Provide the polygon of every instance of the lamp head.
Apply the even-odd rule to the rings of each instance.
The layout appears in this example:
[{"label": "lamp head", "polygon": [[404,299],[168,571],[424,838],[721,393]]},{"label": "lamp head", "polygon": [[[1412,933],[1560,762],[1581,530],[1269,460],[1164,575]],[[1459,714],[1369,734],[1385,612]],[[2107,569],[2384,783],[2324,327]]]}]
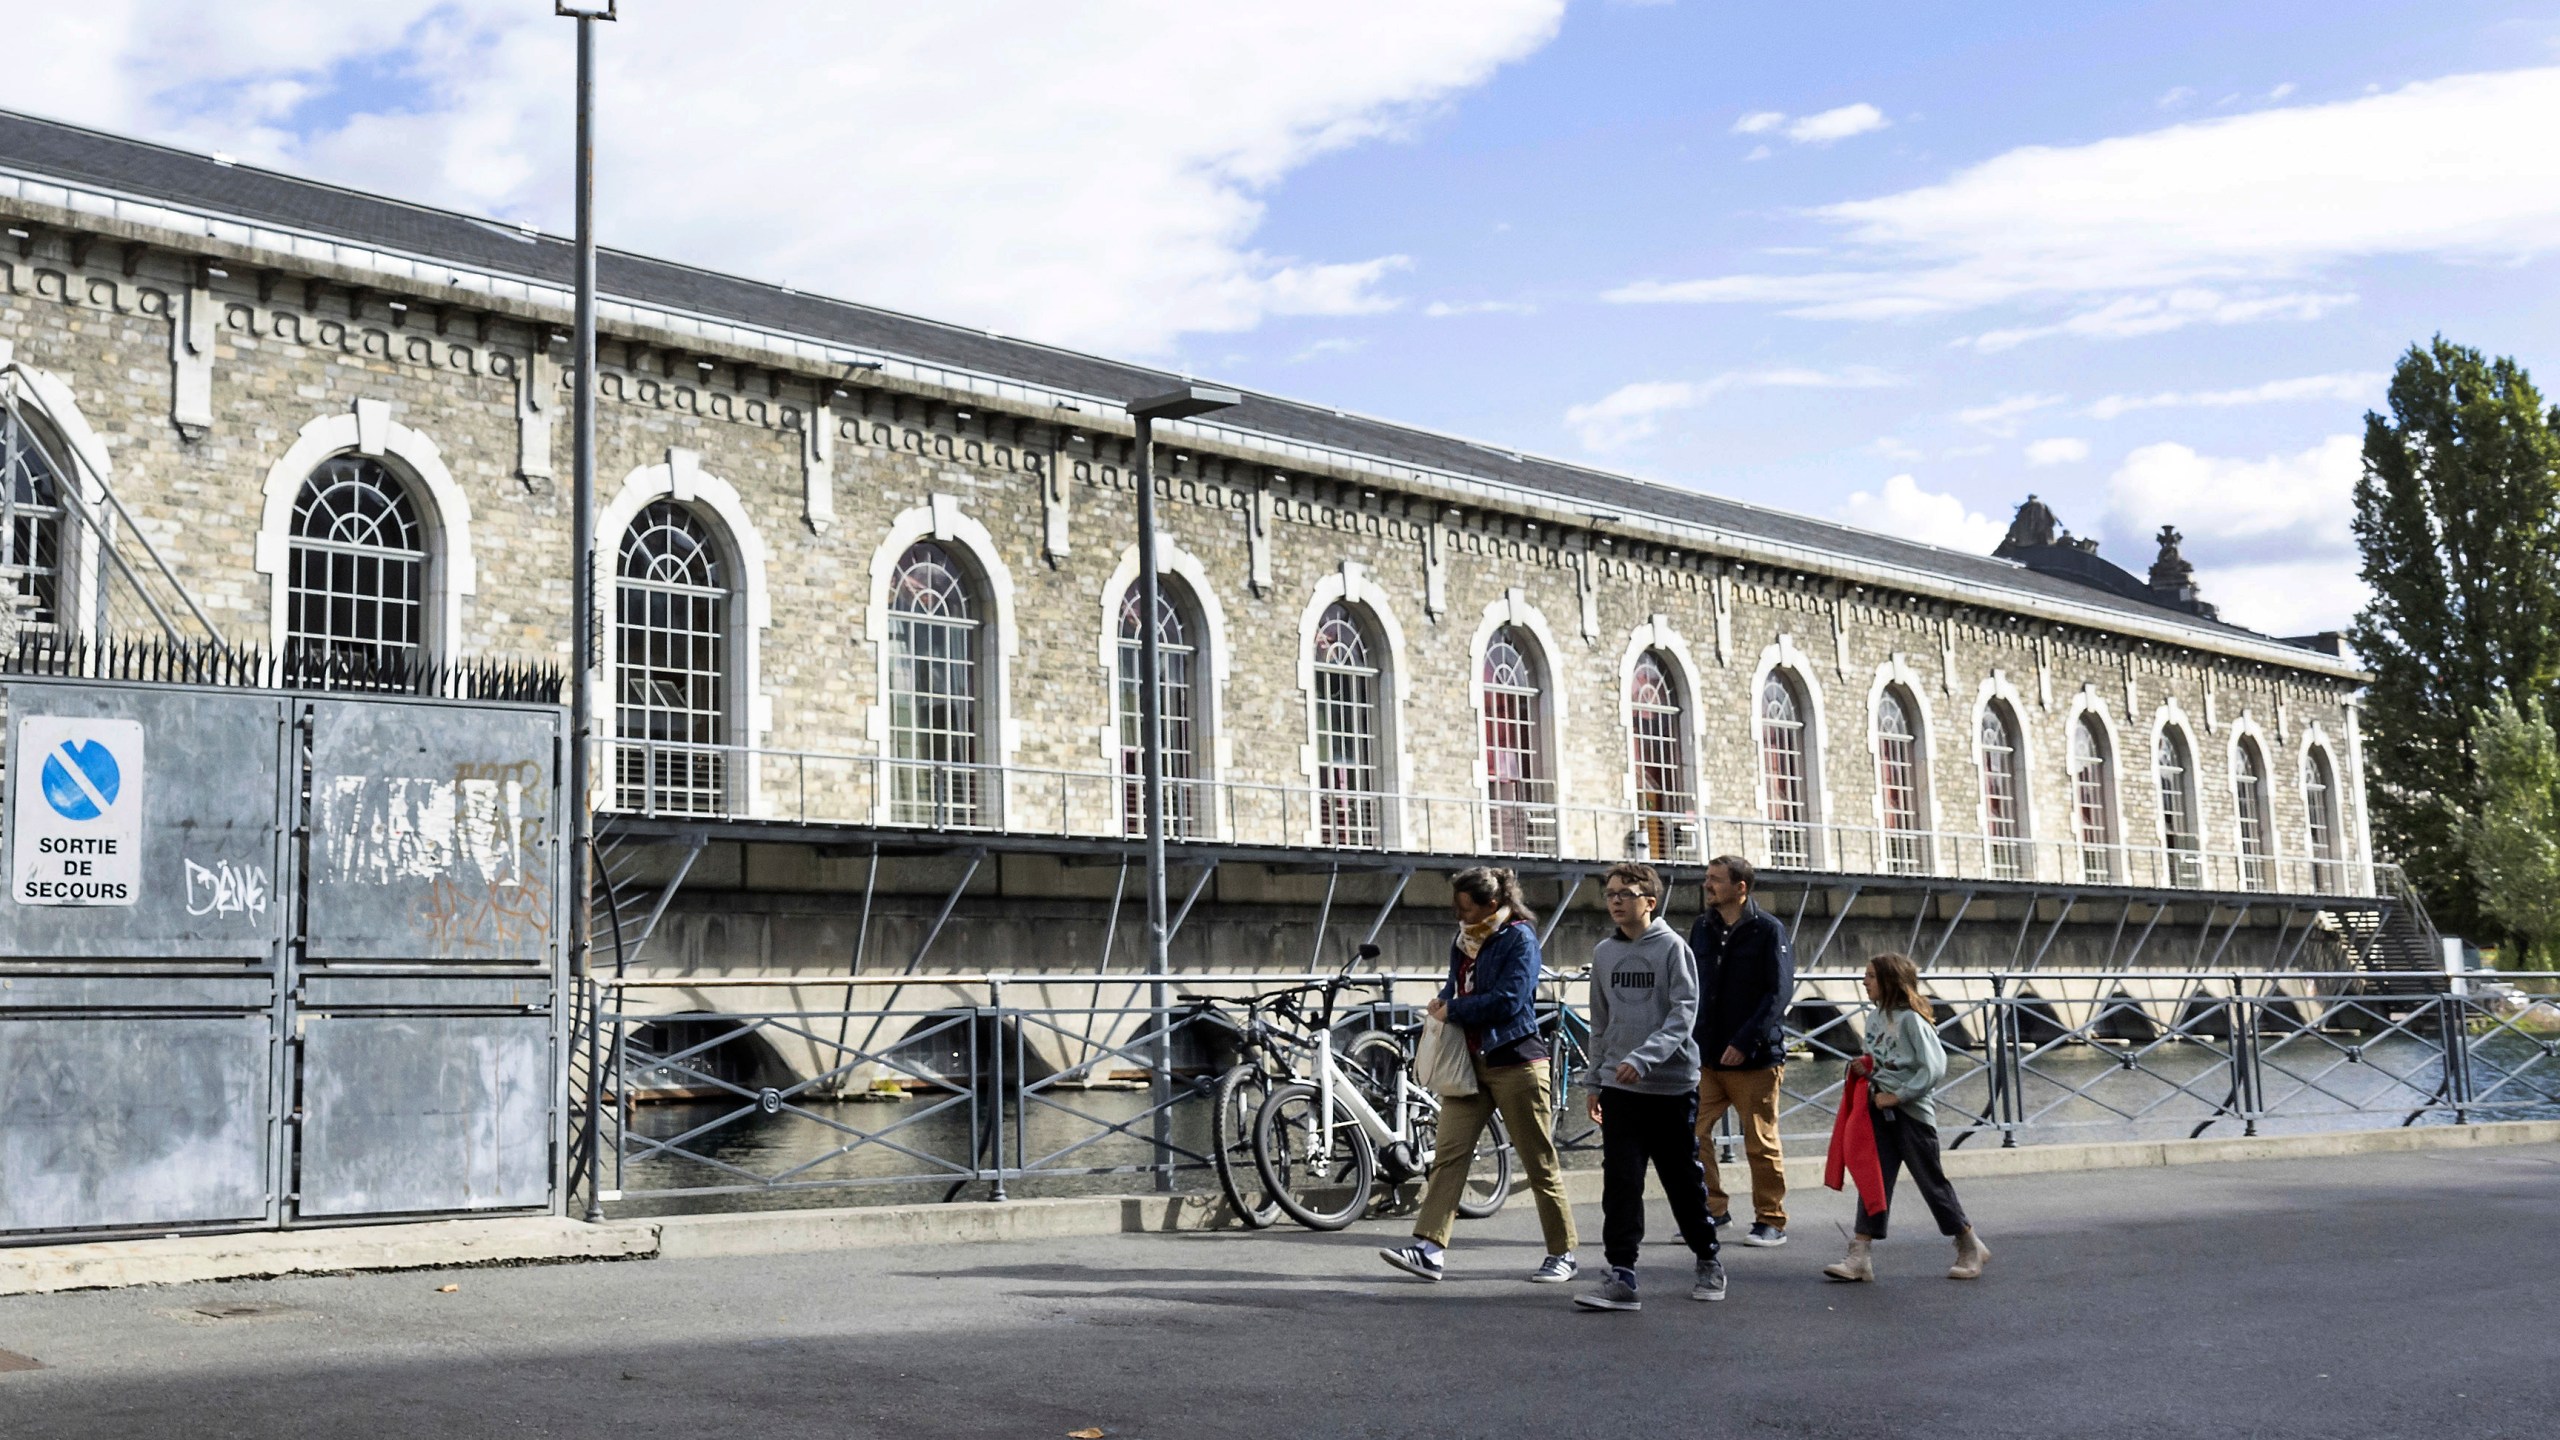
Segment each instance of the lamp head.
[{"label": "lamp head", "polygon": [[587,20],[617,20],[618,0],[555,0],[555,16]]},{"label": "lamp head", "polygon": [[1231,407],[1241,403],[1239,392],[1193,383],[1164,394],[1131,401],[1126,408],[1133,418],[1146,420],[1183,419]]}]

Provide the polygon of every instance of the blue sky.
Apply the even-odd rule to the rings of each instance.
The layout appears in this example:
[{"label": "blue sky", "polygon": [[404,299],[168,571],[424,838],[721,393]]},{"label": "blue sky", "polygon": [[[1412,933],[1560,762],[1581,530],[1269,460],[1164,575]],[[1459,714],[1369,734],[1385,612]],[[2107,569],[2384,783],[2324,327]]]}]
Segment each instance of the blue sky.
[{"label": "blue sky", "polygon": [[[1105,351],[1802,511],[1984,550],[2029,489],[2137,571],[2158,523],[2182,524],[2207,591],[2234,620],[2287,634],[2343,624],[2359,598],[2345,522],[2361,418],[2399,351],[2433,333],[2552,365],[2560,168],[2560,12],[2512,3],[1761,5],[1542,0],[1301,0],[1289,5],[1116,0],[1078,8],[967,0],[932,7],[630,0],[606,41],[605,216],[608,241],[895,307]],[[0,0],[0,20],[65,56],[7,103],[372,188],[555,226],[564,220],[566,27],[538,0],[242,0],[213,17],[173,0]]]}]

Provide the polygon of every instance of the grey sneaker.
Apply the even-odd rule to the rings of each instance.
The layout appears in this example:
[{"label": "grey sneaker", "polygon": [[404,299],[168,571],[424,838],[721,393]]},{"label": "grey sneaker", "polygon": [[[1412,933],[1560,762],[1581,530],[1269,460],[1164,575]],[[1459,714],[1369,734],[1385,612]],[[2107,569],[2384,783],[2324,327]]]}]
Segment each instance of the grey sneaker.
[{"label": "grey sneaker", "polygon": [[1627,1273],[1613,1269],[1610,1275],[1594,1288],[1574,1297],[1574,1303],[1582,1308],[1615,1311],[1637,1311],[1642,1308],[1636,1287]]},{"label": "grey sneaker", "polygon": [[1406,1246],[1381,1248],[1377,1254],[1393,1267],[1427,1281],[1437,1282],[1444,1278],[1445,1266],[1440,1254],[1427,1249],[1418,1242]]},{"label": "grey sneaker", "polygon": [[1755,1222],[1741,1240],[1746,1245],[1763,1248],[1773,1248],[1785,1245],[1788,1238],[1784,1228],[1762,1222]]},{"label": "grey sneaker", "polygon": [[1565,1283],[1574,1279],[1578,1272],[1578,1261],[1572,1252],[1545,1256],[1538,1268],[1528,1279],[1532,1283]]},{"label": "grey sneaker", "polygon": [[1696,1301],[1715,1302],[1724,1300],[1727,1296],[1727,1276],[1720,1259],[1711,1257],[1698,1262],[1691,1298]]}]

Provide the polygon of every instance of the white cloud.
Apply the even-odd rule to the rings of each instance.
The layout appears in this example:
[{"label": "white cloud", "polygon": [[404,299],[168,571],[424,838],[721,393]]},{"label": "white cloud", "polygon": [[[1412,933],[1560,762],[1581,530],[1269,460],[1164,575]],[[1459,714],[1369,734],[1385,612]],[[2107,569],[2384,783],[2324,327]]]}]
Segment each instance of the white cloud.
[{"label": "white cloud", "polygon": [[1771,147],[1765,144],[1756,146],[1743,157],[1746,163],[1765,160],[1771,157],[1774,152]]},{"label": "white cloud", "polygon": [[2016,436],[2024,418],[2037,411],[2062,404],[2067,397],[2057,394],[2030,394],[2008,396],[1987,404],[1958,411],[1954,417],[1961,423],[2001,438]]},{"label": "white cloud", "polygon": [[1872,367],[1854,366],[1838,371],[1824,371],[1798,366],[1729,371],[1698,381],[1651,381],[1626,384],[1598,401],[1569,407],[1564,418],[1586,449],[1597,452],[1623,448],[1656,434],[1663,414],[1695,408],[1720,394],[1738,388],[1875,388],[1900,383],[1894,376]]},{"label": "white cloud", "polygon": [[1801,117],[1789,124],[1785,133],[1793,142],[1822,145],[1885,128],[1891,123],[1875,105],[1860,102]]},{"label": "white cloud", "polygon": [[2003,328],[1997,344],[2054,332],[2100,336],[2152,333],[2189,324],[2317,315],[2346,301],[2336,286],[2315,283],[2326,269],[2353,261],[2410,256],[2458,262],[2512,260],[2560,251],[2560,150],[2546,141],[2560,126],[2560,67],[2450,77],[2346,101],[2257,110],[2076,146],[2023,146],[1962,170],[1940,184],[1815,210],[1861,257],[1860,262],[1821,271],[1630,283],[1606,295],[1615,302],[1767,303],[1810,318],[1887,319],[2023,306],[2067,311],[2060,323]]},{"label": "white cloud", "polygon": [[1968,508],[1953,494],[1923,490],[1911,474],[1895,474],[1884,481],[1880,492],[1858,491],[1847,497],[1838,516],[1851,525],[1888,535],[1957,550],[1987,555],[2006,533],[2006,525]]},{"label": "white cloud", "polygon": [[2162,94],[2155,103],[2160,108],[2165,109],[2174,108],[2193,98],[2196,92],[2190,86],[2174,86]]},{"label": "white cloud", "polygon": [[2148,445],[2131,452],[2108,482],[2110,535],[2117,536],[2118,562],[2145,557],[2159,525],[2176,525],[2187,538],[2182,551],[2197,566],[2199,588],[2232,622],[2283,635],[2342,626],[2365,599],[2351,529],[2353,488],[2361,470],[2361,437],[2339,433],[2304,451],[2254,460],[2204,455],[2178,442]]},{"label": "white cloud", "polygon": [[2092,418],[2107,421],[2135,411],[2169,408],[2220,408],[2305,401],[2360,402],[2377,398],[2389,379],[2381,372],[2345,372],[2268,381],[2255,386],[2213,391],[2159,392],[2148,395],[2109,395],[2094,402],[2082,413]]},{"label": "white cloud", "polygon": [[1533,303],[1522,301],[1487,300],[1468,302],[1433,302],[1426,306],[1422,313],[1429,318],[1446,318],[1485,314],[1525,315],[1536,313],[1537,308]]},{"label": "white cloud", "polygon": [[1368,343],[1366,338],[1333,337],[1318,340],[1308,345],[1289,358],[1292,363],[1300,363],[1333,355],[1352,354],[1364,349]]},{"label": "white cloud", "polygon": [[1748,113],[1738,118],[1731,128],[1733,134],[1762,134],[1775,130],[1786,122],[1787,117],[1783,112],[1771,111],[1759,111]]},{"label": "white cloud", "polygon": [[[1552,38],[1565,0],[1427,0],[1387,7],[1346,0],[1247,9],[1167,5],[1062,7],[993,0],[889,8],[737,0],[721,6],[636,4],[600,33],[599,227],[608,243],[957,321],[1102,348],[1162,353],[1182,334],[1247,329],[1269,314],[1364,314],[1394,303],[1380,288],[1399,258],[1269,255],[1254,244],[1268,189],[1318,155],[1395,136]],[[14,67],[10,105],[428,201],[566,229],[571,27],[534,0],[234,0],[216,8],[175,0],[84,0],[84,4],[11,7],[10,45],[46,63]]]},{"label": "white cloud", "polygon": [[2294,82],[2281,82],[2270,89],[2267,98],[2271,101],[2281,101],[2293,94],[2298,87]]},{"label": "white cloud", "polygon": [[2083,462],[2091,452],[2088,442],[2082,439],[2066,437],[2052,437],[2034,441],[2025,447],[2024,458],[2030,466],[2044,466]]}]

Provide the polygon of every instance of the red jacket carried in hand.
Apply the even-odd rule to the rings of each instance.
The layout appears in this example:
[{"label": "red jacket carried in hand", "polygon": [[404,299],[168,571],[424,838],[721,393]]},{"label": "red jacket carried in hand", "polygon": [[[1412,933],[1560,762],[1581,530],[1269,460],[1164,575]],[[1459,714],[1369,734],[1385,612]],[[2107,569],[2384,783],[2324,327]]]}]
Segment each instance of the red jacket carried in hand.
[{"label": "red jacket carried in hand", "polygon": [[1862,1214],[1875,1215],[1886,1207],[1885,1191],[1869,1105],[1869,1078],[1853,1072],[1845,1082],[1826,1159],[1824,1184],[1835,1191],[1844,1188],[1844,1173],[1856,1183]]}]

